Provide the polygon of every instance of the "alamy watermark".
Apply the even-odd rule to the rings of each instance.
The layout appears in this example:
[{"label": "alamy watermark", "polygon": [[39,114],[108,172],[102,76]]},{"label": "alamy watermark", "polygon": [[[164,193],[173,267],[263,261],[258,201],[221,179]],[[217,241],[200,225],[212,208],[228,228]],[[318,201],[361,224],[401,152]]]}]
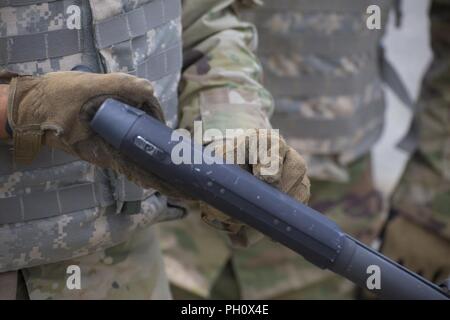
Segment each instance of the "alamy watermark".
[{"label": "alamy watermark", "polygon": [[66,25],[69,30],[74,30],[72,29],[80,30],[81,28],[81,9],[79,6],[75,5],[71,5],[67,7],[66,12],[67,17],[66,21]]},{"label": "alamy watermark", "polygon": [[381,288],[381,268],[377,265],[369,265],[366,270],[366,273],[369,275],[366,281],[366,286],[368,290],[380,290]]},{"label": "alamy watermark", "polygon": [[81,288],[81,270],[79,266],[77,265],[69,265],[66,270],[66,272],[68,276],[66,280],[66,285],[67,289],[72,290],[80,290]]},{"label": "alamy watermark", "polygon": [[371,5],[367,7],[366,12],[368,16],[366,20],[366,25],[369,30],[380,30],[382,25],[381,22],[381,10],[379,6],[377,5]]}]

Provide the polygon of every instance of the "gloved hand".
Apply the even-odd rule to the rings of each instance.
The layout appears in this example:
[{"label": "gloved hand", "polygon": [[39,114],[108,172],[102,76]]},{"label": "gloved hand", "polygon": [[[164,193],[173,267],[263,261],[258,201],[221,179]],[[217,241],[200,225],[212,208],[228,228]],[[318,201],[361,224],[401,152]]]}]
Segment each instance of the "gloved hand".
[{"label": "gloved hand", "polygon": [[163,115],[161,108],[153,93],[153,88],[149,81],[122,73],[104,74],[95,74],[69,71],[71,72],[52,72],[40,77],[24,76],[13,76],[10,82],[8,105],[8,121],[13,131],[14,155],[16,160],[24,162],[31,162],[39,151],[43,144],[60,149],[103,168],[109,168],[124,175],[130,180],[146,188],[155,188],[168,195],[179,196],[163,181],[139,168],[113,148],[91,130],[89,126],[89,122],[102,102],[108,98],[116,99],[143,110],[154,117],[162,121]]},{"label": "gloved hand", "polygon": [[[237,150],[245,150],[247,156],[245,165],[240,166],[250,172],[256,177],[265,182],[273,186],[303,203],[308,201],[310,193],[310,183],[306,173],[307,169],[304,160],[294,149],[287,145],[283,138],[271,130],[255,130],[253,135],[249,136],[248,139],[238,138],[233,141],[213,141],[212,143],[216,153],[225,157],[235,154],[233,159],[237,159]],[[202,218],[205,222],[214,227],[228,232],[233,243],[242,246],[246,246],[256,241],[262,236],[259,233],[238,221],[226,215],[220,211],[204,203],[201,203]],[[266,143],[268,153],[271,157],[272,163],[277,163],[275,170],[269,170],[270,162],[261,163],[259,156],[255,164],[248,164],[249,143],[252,139],[260,145]],[[278,141],[278,154],[271,154],[270,151],[274,152],[272,147],[271,141]],[[241,147],[244,142],[246,147]],[[273,174],[264,174],[269,172]]]},{"label": "gloved hand", "polygon": [[446,239],[401,216],[395,216],[388,224],[384,238],[381,252],[400,264],[434,282],[439,284],[450,276],[450,242]]}]

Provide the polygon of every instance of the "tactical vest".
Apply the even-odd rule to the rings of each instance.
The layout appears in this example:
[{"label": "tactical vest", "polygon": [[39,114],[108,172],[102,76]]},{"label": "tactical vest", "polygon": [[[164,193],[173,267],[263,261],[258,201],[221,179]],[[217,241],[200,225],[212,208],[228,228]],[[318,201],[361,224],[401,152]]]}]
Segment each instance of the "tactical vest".
[{"label": "tactical vest", "polygon": [[[151,80],[163,109],[169,126],[177,126],[177,90],[182,62],[181,49],[181,0],[149,0],[145,1],[117,0],[110,1],[92,0],[16,0],[0,2],[0,67],[23,74],[38,75],[53,71],[70,70],[77,65],[84,65],[97,72],[124,72]],[[102,249],[125,240],[128,233],[147,224],[153,211],[162,211],[166,200],[153,190],[144,190],[110,171],[100,169],[60,151],[44,147],[32,165],[22,165],[13,161],[10,144],[3,142],[0,147],[0,272],[7,270],[56,261]]]},{"label": "tactical vest", "polygon": [[[331,158],[341,164],[347,164],[368,151],[380,136],[383,129],[384,115],[384,98],[380,73],[380,42],[392,0],[279,0],[266,2],[263,8],[245,13],[245,18],[256,24],[259,32],[259,56],[264,67],[266,85],[275,98],[275,113],[271,123],[287,138],[289,143],[304,155],[322,158]],[[373,4],[378,5],[381,10],[381,29],[370,30],[367,26],[367,8]],[[310,172],[314,177],[314,163],[308,162]]]}]

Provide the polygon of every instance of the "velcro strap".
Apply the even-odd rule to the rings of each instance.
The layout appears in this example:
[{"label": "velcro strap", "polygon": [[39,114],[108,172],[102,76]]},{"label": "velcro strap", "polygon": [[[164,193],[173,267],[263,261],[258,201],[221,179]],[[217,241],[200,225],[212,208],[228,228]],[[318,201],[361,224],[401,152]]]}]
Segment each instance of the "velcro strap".
[{"label": "velcro strap", "polygon": [[122,42],[138,36],[142,36],[149,31],[180,16],[181,12],[181,5],[179,0],[155,0],[144,5],[134,10],[110,18],[99,22],[95,23],[95,32],[97,44],[100,49],[108,47],[116,43]]},{"label": "velcro strap", "polygon": [[114,204],[113,196],[105,195],[101,186],[93,183],[87,183],[85,184],[72,186],[52,191],[40,191],[15,197],[5,198],[0,199],[0,208],[2,208],[0,215],[0,224],[5,224],[23,222],[31,220],[40,219],[82,210],[100,206],[104,207]]},{"label": "velcro strap", "polygon": [[382,79],[391,89],[402,102],[404,104],[411,109],[414,114],[417,110],[416,105],[413,100],[407,89],[405,84],[395,68],[389,61],[386,57],[384,53],[384,49],[381,48],[382,53],[380,54],[381,60],[380,66],[381,70],[381,75]]},{"label": "velcro strap", "polygon": [[30,163],[36,157],[40,150],[42,145],[42,140],[43,132],[40,130],[20,130],[20,128],[15,128],[13,136],[14,145],[13,152],[13,159],[18,162],[25,163]]},{"label": "velcro strap", "polygon": [[153,81],[159,80],[165,76],[179,72],[182,66],[182,55],[181,44],[178,44],[166,50],[156,54],[152,55],[143,61],[142,63],[138,64],[136,70],[129,72],[130,74]]},{"label": "velcro strap", "polygon": [[413,118],[413,120],[411,123],[406,135],[398,142],[397,147],[409,153],[413,153],[418,147],[419,139],[419,130],[417,118]]},{"label": "velcro strap", "polygon": [[143,189],[135,184],[126,179],[126,177],[120,174],[117,178],[116,183],[116,197],[118,201],[135,201],[142,200],[143,198]]},{"label": "velcro strap", "polygon": [[[116,213],[124,213],[125,209],[129,215],[140,211],[140,203],[144,198],[144,190],[132,182],[129,181],[125,176],[117,174],[110,170],[109,178],[113,187],[113,195],[116,202]],[[130,212],[130,208],[138,208],[139,210]],[[132,202],[136,205],[127,205],[128,202]]]},{"label": "velcro strap", "polygon": [[23,35],[0,38],[0,64],[4,65],[8,64],[25,62],[67,56],[82,52],[84,49],[83,32],[80,30],[74,30],[64,29],[35,34]]},{"label": "velcro strap", "polygon": [[0,7],[16,7],[21,6],[38,5],[40,4],[54,2],[60,0],[0,0]]}]

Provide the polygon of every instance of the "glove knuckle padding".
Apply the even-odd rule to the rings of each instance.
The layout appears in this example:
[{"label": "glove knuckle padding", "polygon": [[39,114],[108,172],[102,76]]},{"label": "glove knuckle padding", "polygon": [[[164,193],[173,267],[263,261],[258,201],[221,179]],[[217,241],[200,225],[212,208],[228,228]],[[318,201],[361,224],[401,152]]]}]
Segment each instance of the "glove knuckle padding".
[{"label": "glove knuckle padding", "polygon": [[[309,198],[309,193],[310,183],[305,171],[307,171],[305,162],[301,156],[293,149],[287,145],[283,138],[274,132],[270,131],[257,131],[248,138],[251,139],[257,134],[258,146],[266,144],[268,152],[272,161],[277,161],[278,165],[278,169],[272,174],[263,174],[262,169],[267,168],[269,164],[260,162],[260,156],[256,164],[245,165],[241,165],[241,167],[248,169],[254,176],[263,181],[270,184],[300,201],[305,203]],[[242,231],[245,226],[241,223],[233,219],[214,208],[206,204],[202,204],[202,217],[205,222],[215,227],[229,232],[236,235],[245,236]],[[225,142],[216,141],[217,145],[214,147],[216,151],[223,155],[234,153],[234,160],[239,146],[235,144],[230,151],[230,142],[225,148]],[[278,145],[278,154],[273,154],[274,150],[271,145],[274,140]],[[234,238],[234,242],[248,243],[248,240],[239,241]],[[245,139],[235,139],[242,143]],[[261,139],[266,139],[263,143],[261,143]],[[258,152],[262,151],[258,147]],[[248,142],[245,146],[248,148]]]}]

